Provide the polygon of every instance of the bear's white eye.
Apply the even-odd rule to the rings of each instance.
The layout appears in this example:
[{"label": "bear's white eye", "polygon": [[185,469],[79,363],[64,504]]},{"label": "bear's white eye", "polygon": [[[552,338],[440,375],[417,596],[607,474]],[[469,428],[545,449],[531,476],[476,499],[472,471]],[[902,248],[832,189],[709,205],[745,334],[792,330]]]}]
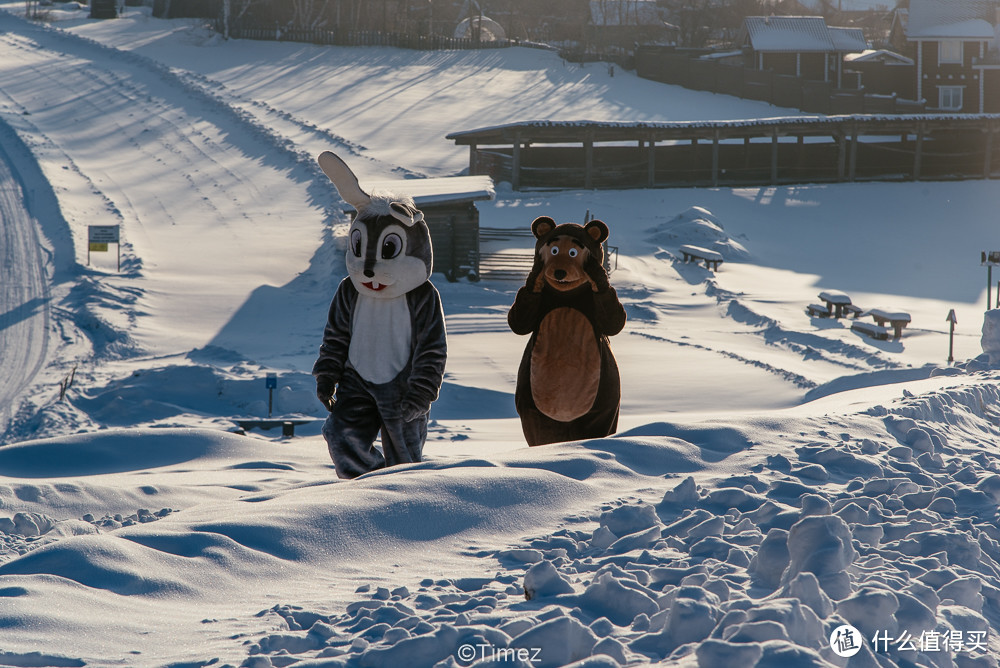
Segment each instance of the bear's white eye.
[{"label": "bear's white eye", "polygon": [[559,249],[557,246],[553,246],[550,251],[553,256],[558,255],[559,253]]},{"label": "bear's white eye", "polygon": [[401,237],[398,234],[390,233],[384,239],[382,243],[381,254],[382,259],[392,259],[398,256],[402,249],[403,245]]},{"label": "bear's white eye", "polygon": [[351,249],[355,257],[361,258],[362,254],[362,232],[358,229],[352,229],[350,236],[350,241]]},{"label": "bear's white eye", "polygon": [[578,250],[575,248],[571,248],[568,252],[569,256],[575,258],[578,254]]}]

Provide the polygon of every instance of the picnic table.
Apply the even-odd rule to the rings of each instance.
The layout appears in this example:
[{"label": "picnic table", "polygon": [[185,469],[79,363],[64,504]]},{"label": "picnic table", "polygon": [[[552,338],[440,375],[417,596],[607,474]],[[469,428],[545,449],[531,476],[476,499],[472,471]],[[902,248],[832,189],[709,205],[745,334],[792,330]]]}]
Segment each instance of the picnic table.
[{"label": "picnic table", "polygon": [[880,308],[872,308],[862,315],[871,315],[878,326],[883,327],[888,323],[893,329],[895,339],[901,338],[903,328],[907,326],[911,320],[910,314],[902,311],[896,311]]},{"label": "picnic table", "polygon": [[704,261],[707,269],[712,270],[718,270],[719,266],[724,260],[723,256],[718,252],[698,246],[685,244],[680,246],[679,249],[682,254],[685,263],[692,261]]},{"label": "picnic table", "polygon": [[827,290],[819,293],[818,297],[824,303],[829,314],[831,314],[836,318],[842,318],[845,314],[845,309],[852,306],[852,300],[846,293],[836,290]]}]

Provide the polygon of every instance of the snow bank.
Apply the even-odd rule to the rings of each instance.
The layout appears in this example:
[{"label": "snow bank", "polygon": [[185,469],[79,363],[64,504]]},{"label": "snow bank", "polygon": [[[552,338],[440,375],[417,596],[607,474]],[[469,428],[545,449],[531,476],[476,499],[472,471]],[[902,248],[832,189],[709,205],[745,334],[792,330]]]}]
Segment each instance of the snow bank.
[{"label": "snow bank", "polygon": [[698,206],[693,206],[668,221],[646,229],[648,243],[668,248],[678,248],[683,245],[695,245],[721,254],[724,259],[731,261],[747,261],[751,255],[744,246],[726,233],[720,220],[708,210]]},{"label": "snow bank", "polygon": [[[342,611],[280,603],[258,613],[279,627],[256,637],[245,656],[243,666],[453,666],[502,661],[544,666],[646,664],[716,666],[843,665],[829,639],[845,623],[861,632],[858,665],[990,666],[1000,640],[992,620],[1000,613],[1000,531],[996,528],[1000,490],[1000,454],[969,441],[969,434],[994,435],[984,403],[1000,393],[998,386],[971,384],[914,396],[858,413],[782,423],[747,422],[736,429],[650,425],[637,435],[510,454],[485,467],[476,461],[452,468],[429,464],[334,486],[336,498],[322,490],[296,496],[296,509],[353,543],[363,525],[373,550],[403,550],[406,540],[434,541],[490,527],[524,529],[596,498],[584,489],[624,475],[642,475],[644,493],[599,504],[590,513],[563,515],[562,526],[495,550],[480,550],[481,577],[426,577],[417,584],[363,584]],[[285,494],[263,496],[236,521],[204,524],[195,508],[184,523],[228,535],[300,565],[336,563],[344,547],[305,550],[305,528],[274,515],[290,501]],[[670,468],[691,468],[694,449],[702,452],[700,472],[669,473]],[[285,536],[277,543],[261,542],[265,525]],[[133,541],[153,545],[147,530],[126,535]],[[651,498],[652,475],[668,475]],[[357,544],[346,552],[359,558],[364,547]],[[740,474],[727,473],[738,459]]]},{"label": "snow bank", "polygon": [[986,311],[984,318],[981,341],[983,352],[989,356],[988,360],[991,365],[1000,365],[1000,309]]}]

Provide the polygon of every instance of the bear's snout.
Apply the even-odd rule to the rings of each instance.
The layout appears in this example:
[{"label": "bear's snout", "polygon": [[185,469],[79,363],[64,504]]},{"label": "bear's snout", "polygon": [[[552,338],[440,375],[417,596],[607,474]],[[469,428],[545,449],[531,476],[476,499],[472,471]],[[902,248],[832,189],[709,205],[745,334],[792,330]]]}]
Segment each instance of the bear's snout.
[{"label": "bear's snout", "polygon": [[587,282],[587,275],[583,268],[584,261],[589,257],[589,252],[579,241],[569,235],[554,237],[540,249],[540,255],[544,264],[543,274],[546,281],[550,286],[560,291],[569,291]]}]

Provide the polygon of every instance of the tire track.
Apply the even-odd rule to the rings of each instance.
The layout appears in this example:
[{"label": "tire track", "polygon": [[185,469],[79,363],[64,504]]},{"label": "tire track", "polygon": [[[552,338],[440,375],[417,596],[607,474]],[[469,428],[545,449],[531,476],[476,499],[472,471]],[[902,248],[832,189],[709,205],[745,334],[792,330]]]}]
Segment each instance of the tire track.
[{"label": "tire track", "polygon": [[27,210],[25,195],[10,159],[0,142],[0,435],[4,432],[14,413],[18,398],[27,390],[46,362],[48,351],[48,335],[51,318],[51,295],[36,222]]}]

